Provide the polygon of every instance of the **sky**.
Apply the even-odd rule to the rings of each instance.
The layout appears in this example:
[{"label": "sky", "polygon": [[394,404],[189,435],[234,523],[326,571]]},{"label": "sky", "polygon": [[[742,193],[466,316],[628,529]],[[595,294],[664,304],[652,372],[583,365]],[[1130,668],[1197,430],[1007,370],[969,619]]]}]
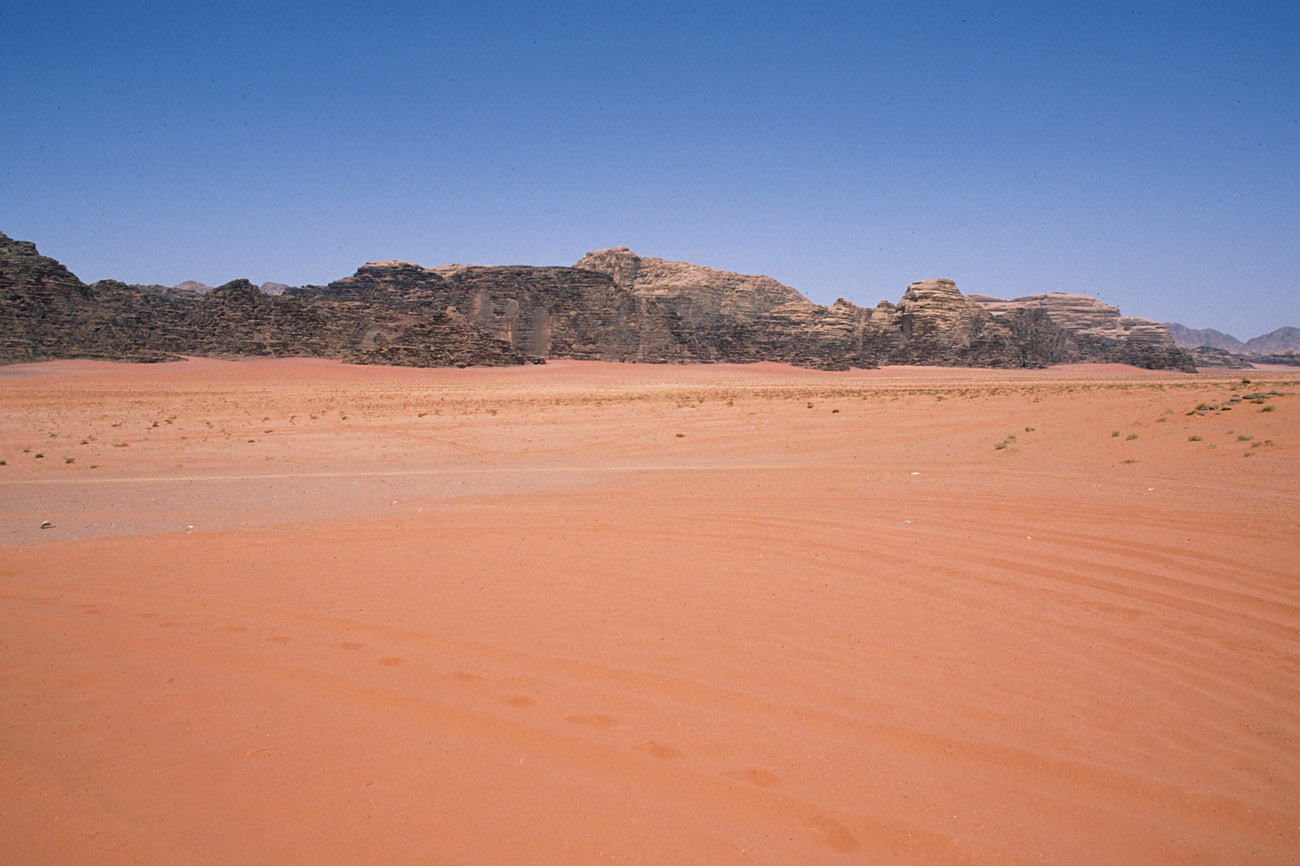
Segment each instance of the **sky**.
[{"label": "sky", "polygon": [[1055,290],[1091,294],[1132,315],[1222,330],[1244,339],[1300,320],[1300,4],[1290,2],[777,3],[387,2],[0,2],[0,230],[59,260],[86,282],[107,278],[139,283],[263,281],[318,285],[349,275],[366,262],[568,265],[589,251],[624,244],[640,254],[777,278],[820,303],[898,301],[909,282],[946,276],[965,292],[1007,297]]}]

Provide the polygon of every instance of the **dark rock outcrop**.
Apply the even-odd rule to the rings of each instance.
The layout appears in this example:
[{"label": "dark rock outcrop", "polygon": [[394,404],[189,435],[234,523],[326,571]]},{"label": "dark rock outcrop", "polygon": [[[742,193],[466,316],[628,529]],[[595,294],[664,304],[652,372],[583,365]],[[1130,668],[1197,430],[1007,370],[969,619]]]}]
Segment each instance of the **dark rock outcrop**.
[{"label": "dark rock outcrop", "polygon": [[1260,355],[1251,355],[1245,356],[1254,363],[1263,364],[1271,364],[1293,366],[1300,366],[1300,351],[1289,351]]},{"label": "dark rock outcrop", "polygon": [[210,291],[201,286],[129,286],[107,280],[87,287],[56,261],[39,255],[33,245],[0,237],[1,362],[79,357],[155,360],[179,354],[247,356],[319,356],[352,362],[425,366],[520,364],[558,358],[654,362],[744,362],[772,360],[831,369],[897,364],[1021,367],[1089,360],[1191,369],[1191,361],[1156,323],[1120,317],[1117,309],[1083,296],[1043,295],[1008,302],[964,296],[950,279],[912,283],[897,305],[884,301],[870,309],[842,299],[825,308],[775,280],[640,256],[624,247],[589,253],[573,267],[467,266],[425,267],[402,261],[374,262],[327,286],[290,287],[237,280]]},{"label": "dark rock outcrop", "polygon": [[1085,295],[1058,292],[1024,296],[1009,301],[982,295],[972,295],[971,299],[991,314],[1003,320],[1009,320],[1035,312],[1040,313],[1060,329],[1060,335],[1039,348],[1052,359],[1046,363],[1095,361],[1126,364],[1151,369],[1171,368],[1194,371],[1196,367],[1189,354],[1176,346],[1168,330],[1162,325],[1149,319],[1121,316],[1118,308]]},{"label": "dark rock outcrop", "polygon": [[340,324],[318,306],[293,298],[275,298],[264,294],[248,280],[236,280],[214,289],[203,295],[200,303],[188,313],[186,320],[191,329],[191,344],[195,354],[210,355],[288,356],[303,355],[332,356],[330,337]]},{"label": "dark rock outcrop", "polygon": [[7,362],[45,360],[70,357],[152,361],[167,359],[183,345],[182,312],[165,300],[115,281],[102,281],[88,287],[56,260],[40,255],[33,243],[13,240],[0,232],[0,360]]},{"label": "dark rock outcrop", "polygon": [[1234,369],[1249,369],[1254,366],[1240,354],[1221,349],[1208,346],[1197,346],[1199,347],[1185,350],[1190,354],[1198,368],[1204,367]]}]

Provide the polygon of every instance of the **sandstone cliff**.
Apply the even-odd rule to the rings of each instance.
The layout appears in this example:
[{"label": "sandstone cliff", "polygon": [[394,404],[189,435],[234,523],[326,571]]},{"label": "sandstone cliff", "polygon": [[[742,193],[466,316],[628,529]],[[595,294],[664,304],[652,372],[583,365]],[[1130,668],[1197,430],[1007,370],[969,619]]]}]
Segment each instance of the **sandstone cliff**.
[{"label": "sandstone cliff", "polygon": [[825,308],[775,280],[641,256],[624,247],[589,253],[573,267],[425,266],[399,261],[373,262],[326,286],[260,288],[243,279],[201,293],[192,287],[130,286],[109,281],[88,286],[29,244],[0,236],[0,362],[84,356],[154,361],[172,354],[318,356],[354,362],[430,366],[530,363],[555,358],[656,362],[742,362],[772,360],[831,369],[901,363],[1021,367],[1092,359],[1189,370],[1191,361],[1154,322],[1120,317],[1117,309],[1083,296],[1042,295],[1009,302],[963,296],[951,279],[912,283],[897,305],[884,301],[870,309],[842,299]]},{"label": "sandstone cliff", "polygon": [[182,314],[168,301],[114,281],[103,281],[88,287],[56,260],[40,255],[33,243],[14,240],[0,232],[0,361],[33,361],[72,357],[152,361],[165,359],[182,344]]},{"label": "sandstone cliff", "polygon": [[991,313],[1002,315],[1017,309],[1041,309],[1054,321],[1065,329],[1089,336],[1131,342],[1156,348],[1169,348],[1175,345],[1167,327],[1148,319],[1122,316],[1118,308],[1086,295],[1055,292],[1023,296],[1009,301],[980,295],[970,297]]}]

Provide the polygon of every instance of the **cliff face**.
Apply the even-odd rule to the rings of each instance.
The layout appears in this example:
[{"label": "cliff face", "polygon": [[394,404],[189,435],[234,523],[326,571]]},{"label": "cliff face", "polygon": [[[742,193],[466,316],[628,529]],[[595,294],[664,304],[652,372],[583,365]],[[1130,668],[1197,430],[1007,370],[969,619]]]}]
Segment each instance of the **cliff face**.
[{"label": "cliff face", "polygon": [[[606,275],[562,267],[517,267],[453,266],[429,269],[405,262],[378,262],[364,266],[354,275],[326,286],[286,290],[284,297],[380,308],[401,316],[387,318],[380,334],[387,340],[393,327],[405,327],[405,316],[423,317],[443,313],[458,316],[523,359],[557,357],[609,360],[631,360],[637,345],[636,337],[643,318],[635,299]],[[669,356],[657,355],[646,360],[671,360]]]},{"label": "cliff face", "polygon": [[106,281],[87,287],[55,260],[40,256],[33,245],[0,237],[0,362],[82,357],[157,360],[177,354],[329,357],[351,362],[426,366],[518,364],[560,358],[655,362],[742,362],[772,360],[831,369],[899,363],[1021,367],[1090,359],[1190,369],[1190,360],[1155,323],[1120,317],[1117,309],[1083,296],[1045,295],[1010,302],[964,296],[950,279],[911,284],[900,301],[865,309],[842,299],[825,308],[775,280],[640,256],[623,247],[589,253],[573,267],[422,266],[396,261],[370,263],[328,286],[278,287],[275,295],[242,279],[202,293],[185,288],[137,287]]},{"label": "cliff face", "polygon": [[825,311],[795,290],[768,277],[747,275],[637,255],[624,246],[589,253],[574,268],[608,276],[616,288],[632,298],[638,312],[636,351],[628,360],[655,361],[744,361],[764,359],[790,361],[798,357],[825,356],[824,347],[805,345],[810,340],[819,344],[813,319]]},{"label": "cliff face", "polygon": [[164,359],[181,344],[181,313],[164,299],[113,281],[103,281],[87,287],[59,262],[39,254],[33,243],[14,240],[0,232],[0,360],[11,362],[76,357],[152,361]]},{"label": "cliff face", "polygon": [[575,268],[609,274],[616,285],[641,298],[653,298],[665,300],[681,315],[699,314],[704,321],[713,316],[752,319],[780,307],[791,304],[811,308],[817,306],[796,290],[766,276],[751,276],[684,263],[638,256],[626,247],[617,247],[597,252],[590,252],[575,264]]},{"label": "cliff face", "polygon": [[1086,295],[1057,292],[1024,296],[1008,301],[981,295],[970,296],[974,301],[995,315],[1004,315],[1016,309],[1041,309],[1054,321],[1065,329],[1089,336],[1112,340],[1131,342],[1159,349],[1174,347],[1173,338],[1165,326],[1148,319],[1122,316],[1118,308]]},{"label": "cliff face", "polygon": [[1051,363],[1097,361],[1128,364],[1152,369],[1167,368],[1194,370],[1195,365],[1190,355],[1177,347],[1167,327],[1148,319],[1122,316],[1118,308],[1088,296],[1068,293],[1047,293],[1020,297],[1009,301],[982,295],[972,295],[970,299],[1000,321],[1025,321],[1026,314],[1037,313],[1061,329],[1060,335],[1051,339]]}]

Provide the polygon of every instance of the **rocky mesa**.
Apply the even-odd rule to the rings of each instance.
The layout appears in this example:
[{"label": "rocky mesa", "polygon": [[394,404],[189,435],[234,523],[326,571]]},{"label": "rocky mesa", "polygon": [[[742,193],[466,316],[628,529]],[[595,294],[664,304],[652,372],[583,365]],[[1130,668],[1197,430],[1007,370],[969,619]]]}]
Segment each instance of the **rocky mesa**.
[{"label": "rocky mesa", "polygon": [[637,255],[624,246],[589,253],[573,266],[424,266],[402,261],[373,262],[326,286],[260,288],[242,279],[216,288],[137,286],[106,280],[87,286],[54,259],[40,255],[33,244],[0,236],[0,363],[76,357],[152,361],[180,355],[329,357],[349,362],[423,366],[453,366],[539,363],[551,358],[669,363],[778,361],[828,369],[899,364],[1030,367],[1080,361],[1121,362],[1149,368],[1194,369],[1190,355],[1176,347],[1166,328],[1148,320],[1121,317],[1117,309],[1082,295],[1036,295],[1009,301],[962,294],[951,280],[927,280],[909,285],[899,302],[860,307],[843,299],[826,308],[776,280]]}]

